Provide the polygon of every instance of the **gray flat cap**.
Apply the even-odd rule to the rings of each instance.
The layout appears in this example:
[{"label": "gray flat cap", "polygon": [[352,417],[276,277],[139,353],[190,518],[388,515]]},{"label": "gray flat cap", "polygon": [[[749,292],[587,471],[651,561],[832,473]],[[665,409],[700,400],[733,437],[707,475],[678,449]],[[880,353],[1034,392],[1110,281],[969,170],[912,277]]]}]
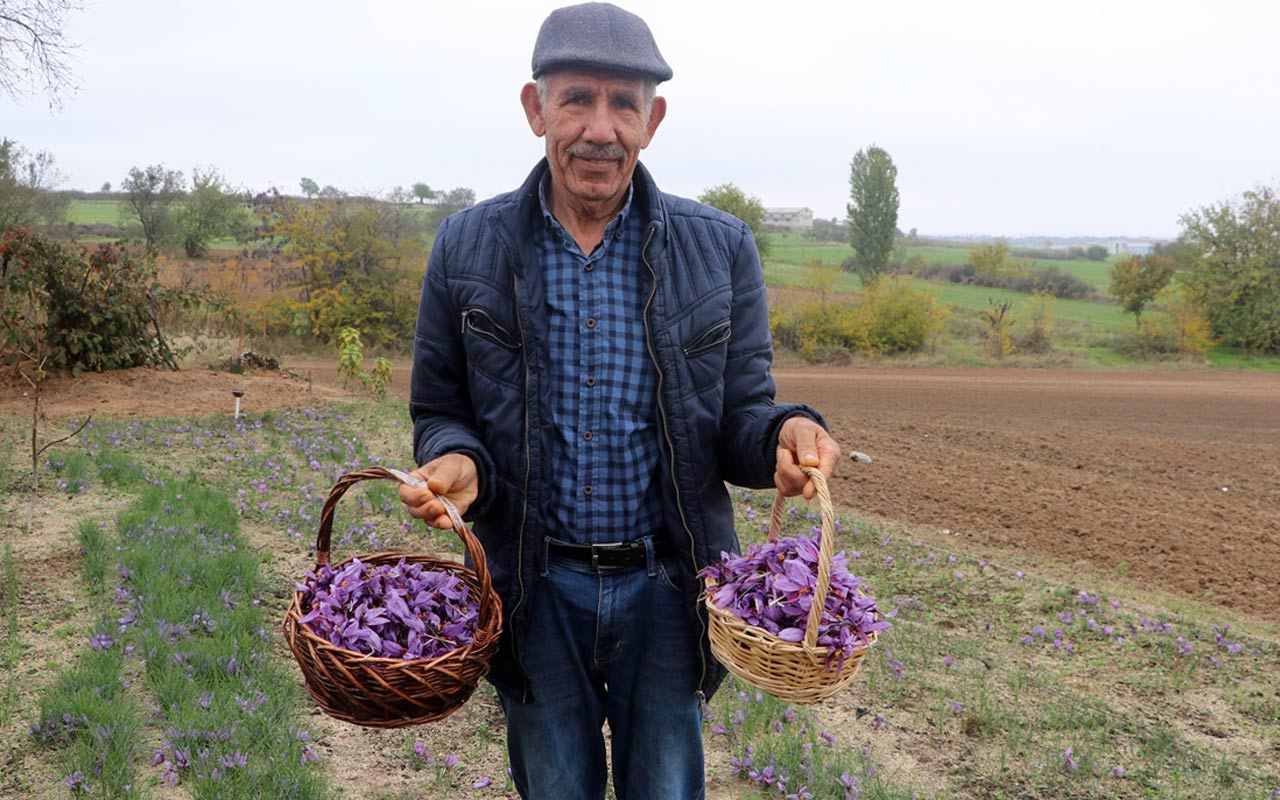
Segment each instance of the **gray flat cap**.
[{"label": "gray flat cap", "polygon": [[557,69],[578,67],[639,74],[650,77],[660,82],[671,79],[673,71],[661,56],[648,25],[639,16],[608,3],[592,2],[558,9],[552,12],[543,23],[535,44],[532,60],[532,74],[535,79]]}]

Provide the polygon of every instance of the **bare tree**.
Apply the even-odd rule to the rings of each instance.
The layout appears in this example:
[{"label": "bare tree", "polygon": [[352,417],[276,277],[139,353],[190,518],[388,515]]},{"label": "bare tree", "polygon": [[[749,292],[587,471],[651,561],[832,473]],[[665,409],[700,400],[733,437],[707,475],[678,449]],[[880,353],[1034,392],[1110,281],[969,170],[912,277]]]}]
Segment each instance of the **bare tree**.
[{"label": "bare tree", "polygon": [[0,93],[17,100],[29,90],[44,90],[52,107],[60,106],[63,94],[77,88],[68,62],[77,45],[68,40],[64,29],[71,13],[83,9],[79,0],[0,0]]}]

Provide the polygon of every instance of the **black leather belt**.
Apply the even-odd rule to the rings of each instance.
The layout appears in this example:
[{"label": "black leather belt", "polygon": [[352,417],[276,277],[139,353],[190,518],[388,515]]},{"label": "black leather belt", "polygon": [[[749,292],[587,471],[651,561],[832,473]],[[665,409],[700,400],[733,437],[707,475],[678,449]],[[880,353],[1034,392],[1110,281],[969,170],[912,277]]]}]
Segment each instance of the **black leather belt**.
[{"label": "black leather belt", "polygon": [[[549,553],[591,565],[593,570],[643,567],[647,565],[647,555],[644,540],[625,543],[601,544],[571,544],[552,540],[548,542]],[[671,555],[675,550],[664,540],[653,539],[654,558],[663,558]]]}]

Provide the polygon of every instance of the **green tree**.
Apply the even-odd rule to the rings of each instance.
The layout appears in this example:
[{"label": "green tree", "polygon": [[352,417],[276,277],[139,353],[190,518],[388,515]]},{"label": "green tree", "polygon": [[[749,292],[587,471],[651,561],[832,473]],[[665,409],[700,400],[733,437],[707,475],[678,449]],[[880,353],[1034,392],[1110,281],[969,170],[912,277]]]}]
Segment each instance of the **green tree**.
[{"label": "green tree", "polygon": [[855,154],[851,162],[850,181],[851,202],[847,207],[850,242],[855,252],[854,265],[864,283],[874,283],[885,270],[894,245],[899,209],[899,194],[896,184],[897,169],[887,151],[874,145]]},{"label": "green tree", "polygon": [[0,232],[21,227],[34,227],[42,222],[47,230],[52,230],[64,222],[70,202],[69,195],[53,190],[64,179],[56,167],[53,155],[46,150],[30,154],[14,140],[0,138]]},{"label": "green tree", "polygon": [[979,243],[970,249],[969,262],[979,274],[986,276],[994,276],[1004,271],[1009,253],[1009,246],[1007,240],[998,238],[990,242]]},{"label": "green tree", "polygon": [[1172,260],[1156,254],[1144,256],[1131,255],[1115,262],[1107,269],[1110,280],[1108,291],[1120,301],[1125,312],[1135,314],[1135,325],[1141,326],[1141,313],[1169,283],[1175,273],[1175,265]]},{"label": "green tree", "polygon": [[34,197],[23,181],[23,171],[22,166],[25,154],[23,148],[15,141],[5,138],[0,138],[0,232],[30,226],[34,219]]},{"label": "green tree", "polygon": [[429,226],[435,228],[449,215],[475,204],[476,196],[472,189],[464,187],[458,187],[448,191],[435,193],[436,204],[427,213]]},{"label": "green tree", "polygon": [[725,183],[708,189],[698,196],[698,201],[731,214],[746,224],[751,231],[758,251],[762,258],[769,253],[769,240],[767,234],[763,231],[764,209],[762,202],[758,197],[747,195],[733,183]]},{"label": "green tree", "polygon": [[476,195],[473,189],[465,187],[458,187],[444,193],[442,200],[443,205],[450,209],[450,213],[469,207],[475,204],[476,200]]},{"label": "green tree", "polygon": [[1085,257],[1091,261],[1105,261],[1108,255],[1107,248],[1102,245],[1091,245],[1085,249]]},{"label": "green tree", "polygon": [[309,199],[314,197],[320,193],[320,187],[313,179],[305,177],[300,180],[300,188],[305,197]]},{"label": "green tree", "polygon": [[1225,343],[1248,350],[1271,354],[1280,353],[1280,198],[1272,187],[1260,186],[1232,200],[1201,208],[1184,215],[1180,221],[1183,228],[1180,239],[1191,250],[1192,258],[1182,278],[1194,303],[1204,311],[1215,332]]},{"label": "green tree", "polygon": [[415,210],[399,203],[343,197],[306,202],[278,196],[258,209],[264,224],[261,234],[281,248],[294,266],[289,272],[287,289],[296,299],[288,308],[293,333],[326,343],[335,340],[342,328],[355,328],[376,345],[391,345],[402,341],[405,330],[413,330],[422,265],[426,252],[423,227]]},{"label": "green tree", "polygon": [[418,199],[419,203],[423,203],[436,197],[436,193],[428,184],[421,182],[412,184],[412,194]]},{"label": "green tree", "polygon": [[173,208],[183,195],[184,179],[181,171],[166,170],[162,165],[152,165],[142,169],[132,167],[122,185],[127,207],[122,209],[122,215],[137,219],[141,226],[147,249],[153,250],[173,237],[176,230]]},{"label": "green tree", "polygon": [[196,166],[192,173],[192,188],[184,204],[176,215],[177,224],[181,232],[182,244],[187,256],[194,258],[205,254],[209,242],[213,239],[234,234],[240,226],[247,224],[247,216],[241,195],[230,186],[215,168],[202,169]]},{"label": "green tree", "polygon": [[105,181],[100,188],[100,192],[104,194],[109,194],[112,190],[112,185],[110,181]]}]

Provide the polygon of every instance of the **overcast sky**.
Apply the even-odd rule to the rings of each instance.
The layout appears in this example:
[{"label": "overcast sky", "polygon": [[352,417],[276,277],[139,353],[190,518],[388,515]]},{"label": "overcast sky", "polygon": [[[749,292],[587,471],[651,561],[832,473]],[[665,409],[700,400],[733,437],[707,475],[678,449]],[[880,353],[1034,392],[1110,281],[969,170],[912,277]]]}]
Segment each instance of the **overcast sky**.
[{"label": "overcast sky", "polygon": [[[669,113],[642,159],[666,191],[693,196],[718,183],[733,182],[768,206],[808,206],[821,218],[845,217],[850,159],[873,142],[888,151],[898,167],[901,228],[927,234],[1175,236],[1180,215],[1262,184],[1280,185],[1280,4],[1273,0],[1178,2],[953,2],[701,2],[697,0],[630,0],[620,4],[646,18],[676,77],[661,87]],[[213,165],[239,187],[297,192],[302,176],[349,191],[378,192],[423,181],[438,189],[469,186],[482,198],[517,186],[544,149],[527,127],[517,96],[529,74],[532,45],[542,18],[564,2],[245,0],[90,0],[71,20],[79,90],[51,111],[44,96],[0,100],[0,133],[30,149],[52,151],[69,188],[97,190],[105,180],[118,187],[131,167],[160,163],[173,170]]]}]

